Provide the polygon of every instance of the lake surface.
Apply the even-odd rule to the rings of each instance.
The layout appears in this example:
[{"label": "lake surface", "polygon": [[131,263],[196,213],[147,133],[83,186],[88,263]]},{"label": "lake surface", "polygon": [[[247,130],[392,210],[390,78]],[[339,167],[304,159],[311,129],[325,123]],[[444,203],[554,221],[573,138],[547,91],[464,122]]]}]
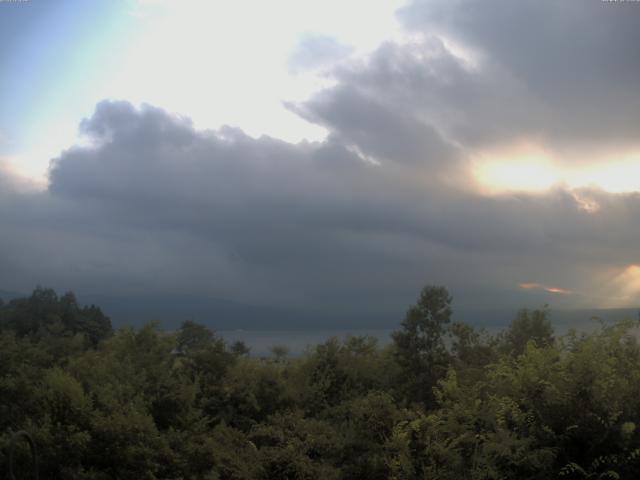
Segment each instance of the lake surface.
[{"label": "lake surface", "polygon": [[308,331],[299,330],[279,331],[252,331],[238,330],[217,332],[229,343],[241,340],[250,348],[252,356],[263,356],[270,355],[270,348],[276,345],[285,345],[289,350],[291,355],[296,356],[301,355],[309,347],[313,347],[326,341],[332,337],[336,337],[340,340],[353,336],[361,336],[366,335],[376,338],[380,347],[390,342],[393,329],[374,329],[372,330],[330,330]]},{"label": "lake surface", "polygon": [[[338,329],[316,330],[222,330],[215,332],[220,335],[229,343],[241,340],[250,348],[252,356],[266,356],[271,355],[270,348],[277,345],[287,346],[291,356],[297,356],[302,354],[309,348],[320,344],[333,337],[343,340],[350,336],[370,336],[376,338],[379,346],[384,346],[391,342],[391,334],[400,328],[399,324],[396,328],[380,329]],[[637,310],[625,310],[552,312],[552,323],[556,336],[564,335],[572,328],[580,332],[592,332],[600,328],[604,320],[608,325],[624,318],[637,318]],[[508,322],[501,322],[497,324],[486,323],[473,325],[477,328],[482,328],[492,335],[499,332],[507,327]]]}]

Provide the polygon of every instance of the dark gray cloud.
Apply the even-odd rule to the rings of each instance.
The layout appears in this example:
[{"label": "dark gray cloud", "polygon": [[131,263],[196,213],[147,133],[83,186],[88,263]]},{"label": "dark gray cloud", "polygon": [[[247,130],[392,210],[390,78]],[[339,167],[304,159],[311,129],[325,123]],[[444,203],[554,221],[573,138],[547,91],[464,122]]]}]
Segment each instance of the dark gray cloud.
[{"label": "dark gray cloud", "polygon": [[91,138],[92,147],[72,147],[52,162],[48,191],[13,194],[0,210],[4,225],[0,251],[4,252],[1,282],[15,290],[40,282],[89,291],[122,293],[179,292],[239,299],[250,302],[350,310],[369,308],[402,309],[423,282],[440,282],[465,295],[459,303],[498,301],[511,306],[527,299],[517,292],[517,282],[532,281],[576,285],[576,262],[588,270],[633,261],[639,204],[636,197],[598,194],[605,216],[586,215],[572,195],[561,190],[545,196],[484,197],[431,184],[386,164],[374,165],[334,141],[293,145],[266,137],[254,140],[235,129],[197,131],[187,121],[150,106],[137,110],[125,102],[102,102],[82,127]]},{"label": "dark gray cloud", "polygon": [[[459,127],[473,137],[473,125],[489,124],[496,128],[511,130],[511,135],[534,135],[559,144],[606,148],[619,148],[621,142],[637,144],[640,106],[636,85],[640,70],[640,61],[635,47],[640,41],[640,32],[637,27],[639,11],[630,1],[625,5],[608,2],[571,0],[560,2],[551,0],[511,2],[506,0],[437,2],[417,0],[400,11],[399,17],[410,31],[438,33],[454,40],[477,54],[480,66],[468,74],[450,78],[450,87],[461,87],[465,93],[462,99],[470,107],[465,113],[465,121]],[[453,96],[444,94],[443,101],[450,105]],[[492,138],[484,132],[478,132],[479,139]],[[476,88],[469,88],[468,82],[475,84]]]},{"label": "dark gray cloud", "polygon": [[332,133],[332,139],[343,144],[355,146],[374,161],[389,163],[409,164],[415,168],[426,166],[440,168],[455,157],[455,148],[441,137],[432,124],[422,122],[411,113],[391,103],[389,98],[381,97],[378,92],[368,92],[357,84],[341,83],[340,85],[317,95],[314,99],[303,105],[290,107],[307,119],[328,127]]},{"label": "dark gray cloud", "polygon": [[[333,71],[336,84],[290,109],[330,130],[326,142],[292,144],[268,137],[251,138],[238,129],[196,130],[189,120],[150,106],[138,109],[126,102],[103,101],[81,127],[91,146],[73,146],[52,161],[46,192],[8,189],[10,174],[0,172],[0,284],[7,290],[27,289],[37,283],[102,293],[181,292],[277,305],[309,306],[329,310],[387,309],[401,311],[424,283],[443,283],[453,290],[459,305],[477,306],[563,305],[607,305],[615,302],[617,276],[628,264],[639,263],[636,244],[640,229],[640,197],[636,194],[611,194],[595,189],[571,190],[559,187],[542,194],[482,195],[469,186],[469,158],[478,149],[525,140],[537,141],[562,156],[563,152],[632,148],[637,145],[639,96],[632,83],[639,64],[631,52],[637,32],[631,28],[630,12],[584,2],[414,2],[399,14],[408,29],[423,36],[410,44],[386,43],[366,59],[345,61]],[[569,289],[570,295],[536,296],[517,287],[522,282]],[[454,45],[471,50],[473,59],[463,57]],[[597,212],[586,211],[585,200],[598,205]]]},{"label": "dark gray cloud", "polygon": [[[640,71],[640,61],[635,47],[640,41],[640,31],[636,28],[638,11],[630,2],[624,6],[598,1],[480,1],[467,0],[450,2],[414,1],[397,14],[409,32],[418,35],[419,39],[408,44],[386,43],[364,61],[341,65],[334,73],[337,83],[335,88],[294,109],[349,140],[370,144],[373,151],[381,150],[366,135],[375,137],[379,143],[399,141],[409,148],[432,129],[458,146],[469,150],[528,139],[555,149],[568,161],[587,162],[612,149],[637,148],[640,120],[640,99],[636,86]],[[415,154],[394,149],[395,159],[412,158]]]}]

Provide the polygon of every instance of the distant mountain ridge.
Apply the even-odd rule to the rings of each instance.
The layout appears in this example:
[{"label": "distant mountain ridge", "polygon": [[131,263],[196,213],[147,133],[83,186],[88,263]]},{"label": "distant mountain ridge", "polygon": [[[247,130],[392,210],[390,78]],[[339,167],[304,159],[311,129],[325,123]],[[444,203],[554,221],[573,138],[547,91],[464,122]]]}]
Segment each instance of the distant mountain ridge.
[{"label": "distant mountain ridge", "polygon": [[204,324],[216,330],[242,329],[247,330],[289,330],[327,328],[339,328],[345,325],[354,326],[378,327],[382,328],[399,323],[391,314],[364,312],[353,313],[327,312],[310,309],[302,309],[256,305],[222,299],[191,296],[164,296],[114,297],[95,295],[86,295],[79,299],[83,303],[92,303],[101,307],[105,313],[111,317],[114,326],[129,325],[140,325],[148,321],[157,320],[165,328],[176,328],[185,320],[193,320]]},{"label": "distant mountain ridge", "polygon": [[[78,301],[83,305],[96,304],[110,317],[115,328],[129,325],[138,327],[149,321],[158,321],[165,329],[175,329],[185,320],[193,320],[204,324],[215,330],[291,330],[396,329],[404,318],[406,308],[395,311],[372,311],[346,312],[253,305],[229,300],[183,295],[151,295],[130,297],[88,294],[78,294]],[[550,310],[550,319],[559,334],[572,327],[597,326],[591,319],[597,317],[606,322],[611,322],[625,318],[639,318],[639,308],[620,308],[616,309],[574,309]],[[508,325],[516,316],[518,309],[510,308],[480,309],[454,309],[453,321],[462,321],[492,331]],[[29,295],[0,290],[0,297],[5,301]]]}]

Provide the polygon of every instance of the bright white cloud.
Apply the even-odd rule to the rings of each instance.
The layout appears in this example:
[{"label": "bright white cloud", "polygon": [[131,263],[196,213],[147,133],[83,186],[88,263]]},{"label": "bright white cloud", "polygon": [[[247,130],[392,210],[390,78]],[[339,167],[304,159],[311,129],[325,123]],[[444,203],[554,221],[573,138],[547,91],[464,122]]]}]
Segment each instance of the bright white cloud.
[{"label": "bright white cloud", "polygon": [[[288,141],[317,140],[325,137],[326,129],[308,122],[289,110],[283,103],[305,100],[314,92],[331,84],[334,80],[312,72],[292,73],[288,63],[299,42],[309,34],[324,35],[352,48],[353,55],[362,55],[374,49],[384,40],[399,35],[394,12],[403,2],[399,0],[373,2],[361,0],[350,1],[278,0],[270,3],[257,0],[218,1],[188,0],[178,2],[166,0],[131,0],[127,8],[119,8],[124,18],[114,27],[95,26],[96,38],[78,44],[75,52],[63,52],[82,61],[48,92],[42,92],[41,110],[13,155],[21,163],[17,167],[25,174],[40,178],[45,174],[49,160],[75,141],[77,120],[89,115],[99,101],[106,98],[161,105],[168,110],[190,116],[198,128],[217,128],[223,125],[237,126],[256,138],[264,134]],[[367,19],[354,28],[354,21],[362,16],[365,11]]]},{"label": "bright white cloud", "polygon": [[[248,0],[217,2],[194,0],[178,2],[144,0],[138,8],[141,30],[127,52],[120,72],[107,87],[103,96],[162,105],[169,110],[188,113],[197,126],[210,128],[226,124],[237,126],[255,137],[265,134],[293,142],[303,139],[316,140],[323,138],[326,132],[323,128],[310,124],[284,107],[283,101],[301,101],[326,84],[329,80],[310,74],[292,75],[287,67],[289,56],[303,36],[310,32],[320,33],[355,48],[358,53],[373,49],[395,31],[393,12],[400,2],[354,2],[282,0],[271,2]],[[353,23],[367,9],[367,21],[354,28]]]}]

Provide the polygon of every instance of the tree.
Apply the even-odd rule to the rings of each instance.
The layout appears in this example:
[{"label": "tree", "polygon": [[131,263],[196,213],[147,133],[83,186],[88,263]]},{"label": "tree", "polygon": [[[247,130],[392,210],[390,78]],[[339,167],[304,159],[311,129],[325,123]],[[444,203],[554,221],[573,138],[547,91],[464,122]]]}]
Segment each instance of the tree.
[{"label": "tree", "polygon": [[505,353],[513,355],[519,355],[524,352],[528,342],[533,341],[539,347],[546,347],[552,345],[554,342],[553,328],[549,320],[549,311],[546,307],[542,309],[537,309],[531,312],[526,309],[520,310],[517,316],[512,322],[506,332],[502,334],[499,340],[501,344],[501,348]]},{"label": "tree", "polygon": [[206,326],[191,320],[187,320],[182,323],[177,340],[177,351],[184,354],[203,350],[212,345],[214,338],[214,333]]},{"label": "tree", "polygon": [[79,312],[80,324],[78,331],[85,334],[90,343],[94,347],[96,347],[100,341],[110,337],[113,333],[112,325],[109,317],[105,316],[99,307],[93,305],[83,307]]},{"label": "tree", "polygon": [[259,480],[290,480],[331,479],[344,478],[333,464],[342,452],[340,437],[333,427],[327,422],[310,418],[305,418],[300,411],[285,411],[270,417],[267,421],[256,426],[249,435],[250,440],[258,449],[258,458],[262,466],[262,474],[256,478]]},{"label": "tree", "polygon": [[432,390],[438,380],[444,376],[449,362],[449,357],[444,342],[443,337],[446,332],[446,326],[450,321],[452,313],[451,306],[452,298],[446,288],[441,286],[426,286],[421,291],[417,304],[409,309],[402,324],[402,330],[394,332],[392,336],[396,349],[396,358],[403,370],[402,375],[408,401],[420,401],[429,406],[433,405],[433,394]]},{"label": "tree", "polygon": [[230,349],[233,354],[239,356],[248,356],[250,353],[250,347],[247,346],[245,342],[241,340],[237,340],[231,345]]},{"label": "tree", "polygon": [[288,347],[284,345],[275,345],[270,348],[271,353],[274,355],[276,362],[283,362],[289,354],[289,352],[290,352]]},{"label": "tree", "polygon": [[483,378],[487,365],[497,360],[498,352],[493,348],[494,338],[490,336],[483,330],[478,331],[472,326],[463,322],[453,322],[449,330],[451,338],[450,349],[454,362],[456,370],[460,377],[472,380],[478,380]]},{"label": "tree", "polygon": [[28,298],[17,298],[0,308],[2,312],[1,327],[13,330],[19,336],[28,336],[37,340],[44,336],[68,337],[78,334],[84,335],[87,345],[95,348],[99,342],[111,336],[113,332],[110,319],[96,306],[80,307],[75,295],[69,291],[59,298],[54,290],[38,286]]}]

